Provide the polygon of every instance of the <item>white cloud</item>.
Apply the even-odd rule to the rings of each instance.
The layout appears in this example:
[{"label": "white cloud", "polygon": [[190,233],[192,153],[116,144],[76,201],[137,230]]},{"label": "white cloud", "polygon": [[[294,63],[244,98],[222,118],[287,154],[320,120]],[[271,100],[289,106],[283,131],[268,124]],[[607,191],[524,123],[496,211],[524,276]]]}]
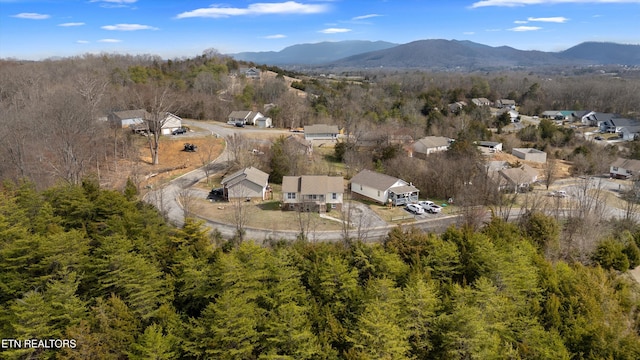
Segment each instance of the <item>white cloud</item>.
[{"label": "white cloud", "polygon": [[355,21],[367,19],[381,16],[383,15],[375,14],[366,14],[368,15],[357,16],[352,18],[351,20]]},{"label": "white cloud", "polygon": [[329,28],[318,31],[321,33],[328,34],[344,33],[352,31],[350,30],[352,29],[342,28]]},{"label": "white cloud", "polygon": [[509,29],[510,31],[521,32],[532,31],[536,31],[542,29],[541,27],[533,26],[520,26],[516,27]]},{"label": "white cloud", "polygon": [[463,32],[464,35],[473,35],[476,33],[472,31],[467,31],[469,32]]},{"label": "white cloud", "polygon": [[86,24],[83,22],[70,22],[68,23],[64,23],[58,24],[58,26],[63,27],[69,27],[82,26]]},{"label": "white cloud", "polygon": [[116,39],[102,39],[98,40],[98,42],[107,43],[118,43],[122,42],[122,40]]},{"label": "white cloud", "polygon": [[226,7],[219,5],[214,5],[208,8],[201,8],[181,13],[176,16],[180,19],[185,18],[199,17],[212,18],[218,18],[234,16],[254,15],[277,14],[306,14],[321,13],[328,10],[328,6],[323,4],[303,4],[293,1],[287,1],[279,3],[254,3],[245,8]]},{"label": "white cloud", "polygon": [[471,8],[487,7],[491,6],[504,7],[509,7],[533,5],[548,4],[556,4],[579,3],[611,4],[614,3],[640,3],[640,0],[483,0],[475,2],[471,5]]},{"label": "white cloud", "polygon": [[77,40],[76,43],[81,44],[88,44],[89,42],[90,41],[82,40]]},{"label": "white cloud", "polygon": [[13,17],[23,19],[38,20],[42,20],[50,18],[50,15],[46,14],[32,13],[21,13],[11,16]]},{"label": "white cloud", "polygon": [[276,34],[272,35],[265,36],[262,38],[269,39],[278,39],[285,38],[288,36],[281,34]]},{"label": "white cloud", "polygon": [[158,28],[147,25],[135,24],[118,24],[114,25],[110,25],[102,26],[101,28],[105,30],[116,31],[127,31],[148,30],[158,30]]},{"label": "white cloud", "polygon": [[570,19],[563,17],[544,17],[538,18],[530,17],[529,16],[528,21],[535,22],[541,22],[560,23],[564,23],[568,21]]},{"label": "white cloud", "polygon": [[525,20],[524,20],[517,20],[513,22],[516,24],[525,24],[529,22]]}]

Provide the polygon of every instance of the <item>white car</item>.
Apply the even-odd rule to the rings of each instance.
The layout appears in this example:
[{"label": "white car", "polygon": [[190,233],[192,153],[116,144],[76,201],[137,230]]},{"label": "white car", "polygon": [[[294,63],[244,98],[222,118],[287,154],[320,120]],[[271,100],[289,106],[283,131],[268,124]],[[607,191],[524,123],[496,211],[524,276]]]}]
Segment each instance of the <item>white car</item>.
[{"label": "white car", "polygon": [[432,202],[433,201],[419,201],[418,204],[421,207],[427,212],[432,213],[437,213],[441,212],[441,207]]},{"label": "white car", "polygon": [[407,204],[405,208],[408,211],[417,215],[424,214],[425,211],[420,205],[416,204]]}]

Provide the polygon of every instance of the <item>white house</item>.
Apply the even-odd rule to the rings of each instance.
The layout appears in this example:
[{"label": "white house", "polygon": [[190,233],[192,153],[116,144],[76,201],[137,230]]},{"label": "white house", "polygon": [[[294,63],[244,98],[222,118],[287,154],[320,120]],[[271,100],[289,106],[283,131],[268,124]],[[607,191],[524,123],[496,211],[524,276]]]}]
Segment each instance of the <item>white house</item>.
[{"label": "white house", "polygon": [[221,183],[223,187],[223,194],[225,198],[229,200],[234,199],[252,199],[267,200],[269,193],[268,178],[268,174],[254,167],[247,167],[227,176],[225,176]]},{"label": "white house", "polygon": [[228,115],[228,119],[227,123],[230,124],[255,125],[256,120],[264,117],[264,115],[259,112],[249,111],[233,111]]},{"label": "white house", "polygon": [[640,160],[631,159],[617,158],[610,166],[610,177],[615,178],[619,178],[626,179],[634,176],[640,174]]},{"label": "white house", "polygon": [[608,113],[594,112],[590,112],[582,116],[581,121],[584,125],[589,126],[595,126],[599,127],[605,122],[617,116],[616,114]]},{"label": "white house", "polygon": [[619,134],[621,138],[622,139],[628,141],[635,140],[639,138],[640,136],[640,126],[636,125],[632,126],[624,126],[620,128]]},{"label": "white house", "polygon": [[308,125],[304,126],[304,135],[306,140],[336,140],[340,131],[336,125],[316,124],[314,125]]},{"label": "white house", "polygon": [[446,151],[449,147],[452,141],[452,139],[446,137],[436,136],[428,136],[415,141],[411,146],[409,152],[409,156],[412,157],[422,158],[423,159],[430,154],[438,152]]},{"label": "white house", "polygon": [[547,155],[545,152],[532,148],[512,148],[512,155],[524,160],[541,163],[546,163]]},{"label": "white house", "polygon": [[255,126],[261,128],[269,128],[273,127],[273,123],[271,118],[269,117],[262,117],[255,120]]},{"label": "white house", "polygon": [[610,133],[619,133],[623,127],[636,126],[640,126],[640,121],[633,119],[615,117],[604,121],[600,125],[600,131]]},{"label": "white house", "polygon": [[490,153],[502,152],[503,150],[503,144],[500,142],[483,141],[479,141],[475,143],[480,149],[480,150],[483,154],[485,153],[492,154]]},{"label": "white house", "polygon": [[505,108],[514,109],[514,111],[516,107],[516,103],[515,100],[507,99],[500,99],[495,102],[497,108]]},{"label": "white house", "polygon": [[517,121],[519,116],[519,112],[509,107],[505,107],[500,109],[496,112],[495,116],[499,117],[500,116],[504,113],[508,113],[509,114],[509,118],[512,123]]},{"label": "white house", "polygon": [[282,209],[289,210],[311,212],[324,212],[334,209],[340,211],[342,207],[344,190],[344,179],[340,176],[314,175],[304,175],[302,176],[284,176],[282,183],[283,204]]},{"label": "white house", "polygon": [[491,105],[491,101],[489,99],[485,98],[473,98],[472,101],[476,106],[489,106]]},{"label": "white house", "polygon": [[162,121],[161,132],[161,134],[166,135],[170,135],[173,131],[182,127],[182,119],[179,117],[171,113],[167,112],[166,115]]},{"label": "white house", "polygon": [[357,196],[370,199],[382,204],[403,205],[417,202],[419,197],[419,190],[410,183],[400,179],[384,174],[368,170],[362,170],[351,179],[351,192]]}]

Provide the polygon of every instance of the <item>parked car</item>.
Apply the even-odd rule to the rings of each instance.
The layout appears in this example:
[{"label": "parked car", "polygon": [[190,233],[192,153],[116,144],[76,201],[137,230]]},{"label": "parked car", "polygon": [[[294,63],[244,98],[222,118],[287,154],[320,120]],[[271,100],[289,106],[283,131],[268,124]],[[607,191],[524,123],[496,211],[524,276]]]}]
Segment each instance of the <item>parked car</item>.
[{"label": "parked car", "polygon": [[424,210],[425,211],[420,205],[416,204],[409,204],[404,208],[408,211],[417,215],[424,214]]},{"label": "parked car", "polygon": [[604,138],[600,136],[596,136],[595,139],[596,140],[604,140]]},{"label": "parked car", "polygon": [[441,212],[441,207],[437,205],[431,201],[426,200],[424,201],[419,201],[418,204],[421,207],[427,212],[432,213],[437,213]]},{"label": "parked car", "polygon": [[177,135],[186,133],[187,131],[186,129],[181,127],[182,128],[180,128],[173,130],[172,135]]}]

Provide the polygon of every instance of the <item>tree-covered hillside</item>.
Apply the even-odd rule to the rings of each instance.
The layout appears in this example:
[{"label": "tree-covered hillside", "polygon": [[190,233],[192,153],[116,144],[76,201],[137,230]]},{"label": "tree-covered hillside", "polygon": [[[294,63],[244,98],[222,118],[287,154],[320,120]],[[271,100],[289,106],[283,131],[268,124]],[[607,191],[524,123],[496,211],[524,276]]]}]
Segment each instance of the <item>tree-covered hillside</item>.
[{"label": "tree-covered hillside", "polygon": [[[558,223],[543,215],[530,216],[521,227],[495,220],[478,232],[453,228],[438,236],[411,229],[394,229],[383,244],[274,242],[263,244],[226,242],[206,231],[199,223],[189,220],[181,230],[166,224],[155,209],[136,200],[133,185],[122,193],[100,189],[93,181],[85,180],[81,186],[63,185],[38,193],[31,184],[3,185],[0,197],[0,337],[4,339],[74,339],[77,347],[58,349],[2,349],[1,357],[11,359],[555,359],[640,359],[639,317],[640,293],[637,284],[605,259],[621,259],[636,262],[638,232],[610,239],[611,245],[601,246],[595,259],[608,268],[545,260],[542,250],[558,236]],[[634,243],[624,245],[621,237]]]}]

